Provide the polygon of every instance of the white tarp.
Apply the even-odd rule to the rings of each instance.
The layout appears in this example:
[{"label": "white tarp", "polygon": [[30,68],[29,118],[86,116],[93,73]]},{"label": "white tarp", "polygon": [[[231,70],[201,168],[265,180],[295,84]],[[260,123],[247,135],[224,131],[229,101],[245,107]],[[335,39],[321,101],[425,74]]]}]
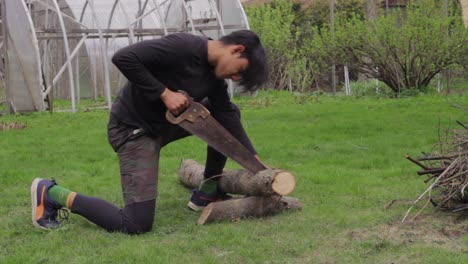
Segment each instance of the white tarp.
[{"label": "white tarp", "polygon": [[40,111],[44,109],[44,104],[42,96],[43,87],[39,57],[39,52],[35,33],[25,2],[14,0],[4,0],[5,15],[7,16],[2,20],[6,23],[6,28],[8,33],[6,37],[7,57],[6,73],[8,74],[6,85],[7,85],[7,99],[13,112],[17,112]]},{"label": "white tarp", "polygon": [[[9,39],[6,43],[8,48],[8,76],[7,80],[8,100],[15,111],[35,111],[44,109],[44,91],[42,75],[47,85],[47,94],[52,88],[55,96],[72,100],[72,111],[76,110],[74,102],[81,97],[100,96],[105,95],[110,107],[111,97],[120,86],[122,76],[111,66],[110,58],[116,50],[133,42],[149,39],[176,32],[187,32],[199,35],[204,35],[216,39],[235,30],[249,28],[242,6],[238,0],[2,0],[7,16],[3,19],[8,22]],[[86,35],[83,47],[75,54],[75,48],[80,39]],[[60,13],[56,12],[59,5]]]}]

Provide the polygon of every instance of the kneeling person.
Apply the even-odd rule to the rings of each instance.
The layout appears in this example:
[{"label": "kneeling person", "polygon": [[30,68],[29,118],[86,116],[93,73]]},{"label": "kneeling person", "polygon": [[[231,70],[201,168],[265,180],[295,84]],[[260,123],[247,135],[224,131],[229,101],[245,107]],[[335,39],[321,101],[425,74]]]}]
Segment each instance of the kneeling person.
[{"label": "kneeling person", "polygon": [[[157,196],[159,155],[161,148],[173,141],[191,135],[180,127],[169,123],[164,117],[167,110],[178,116],[188,106],[189,102],[186,96],[176,91],[183,90],[196,101],[205,105],[216,120],[254,154],[255,150],[240,122],[240,111],[230,100],[224,78],[239,82],[247,90],[252,91],[267,80],[268,72],[265,51],[257,35],[250,30],[241,30],[222,37],[218,41],[183,33],[174,34],[155,40],[146,40],[121,49],[111,59],[128,81],[120,91],[112,106],[108,128],[108,140],[119,158],[122,189],[125,204],[124,208],[119,208],[104,200],[74,192],[57,185],[55,180],[35,179],[31,185],[32,219],[34,226],[44,229],[59,228],[58,213],[64,206],[106,230],[135,234],[151,231],[153,223]],[[194,210],[201,210],[211,202],[229,198],[219,190],[217,179],[212,177],[221,173],[225,165],[227,158],[219,152],[208,146],[204,174],[205,180],[199,189],[193,191],[188,207]]]}]

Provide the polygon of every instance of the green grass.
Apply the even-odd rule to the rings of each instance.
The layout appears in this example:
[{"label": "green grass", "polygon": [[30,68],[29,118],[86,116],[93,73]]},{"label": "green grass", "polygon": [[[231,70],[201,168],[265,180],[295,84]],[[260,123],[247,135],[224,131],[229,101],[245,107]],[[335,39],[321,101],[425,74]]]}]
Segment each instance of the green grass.
[{"label": "green grass", "polygon": [[[36,229],[31,225],[29,186],[34,177],[55,177],[61,185],[87,195],[97,196],[122,206],[117,158],[107,141],[106,130],[108,111],[102,110],[75,113],[39,113],[0,117],[0,122],[21,122],[28,126],[23,130],[0,132],[0,263],[466,263],[468,259],[467,251],[466,220],[446,213],[436,213],[430,208],[426,209],[417,220],[408,224],[399,224],[410,203],[428,187],[417,174],[418,167],[404,159],[405,152],[417,157],[421,151],[429,152],[438,138],[439,127],[454,126],[455,120],[466,120],[466,113],[449,105],[453,104],[466,105],[468,97],[421,96],[401,99],[357,99],[349,97],[307,96],[276,92],[261,93],[257,98],[235,98],[242,109],[244,125],[262,159],[271,166],[291,171],[297,176],[297,187],[292,196],[299,198],[305,206],[301,212],[293,212],[262,219],[250,219],[232,223],[221,223],[204,226],[195,225],[198,215],[185,207],[191,192],[178,183],[177,169],[181,159],[190,158],[203,162],[205,146],[201,141],[193,137],[173,143],[164,149],[161,156],[157,210],[153,231],[144,235],[134,236],[106,232],[78,215],[71,215],[68,223],[60,230],[45,232]],[[227,167],[238,168],[236,164],[229,162]]]}]

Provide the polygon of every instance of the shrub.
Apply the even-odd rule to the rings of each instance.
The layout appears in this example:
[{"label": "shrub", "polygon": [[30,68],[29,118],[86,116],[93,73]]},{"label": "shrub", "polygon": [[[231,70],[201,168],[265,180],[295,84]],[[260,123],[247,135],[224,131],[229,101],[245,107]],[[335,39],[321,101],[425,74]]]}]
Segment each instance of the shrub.
[{"label": "shrub", "polygon": [[358,98],[365,97],[391,97],[393,94],[391,90],[384,83],[375,79],[368,79],[370,80],[362,81],[350,82],[351,95]]},{"label": "shrub", "polygon": [[341,18],[337,19],[334,35],[328,26],[319,30],[315,29],[318,37],[312,40],[314,46],[321,50],[316,50],[316,54],[322,57],[322,61],[335,61],[343,64],[347,64],[350,68],[382,81],[396,93],[400,93],[404,90],[409,89],[424,90],[435,75],[454,64],[460,63],[466,55],[468,48],[468,34],[462,23],[461,16],[455,11],[447,15],[444,10],[431,1],[424,1],[425,4],[416,5],[412,4],[407,7],[405,11],[399,10],[373,20],[364,21],[358,16]]}]

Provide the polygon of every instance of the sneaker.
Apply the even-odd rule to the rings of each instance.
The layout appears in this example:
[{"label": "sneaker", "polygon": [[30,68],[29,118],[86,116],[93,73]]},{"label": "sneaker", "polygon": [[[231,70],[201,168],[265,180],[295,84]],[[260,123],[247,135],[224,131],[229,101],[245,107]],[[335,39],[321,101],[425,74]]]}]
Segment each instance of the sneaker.
[{"label": "sneaker", "polygon": [[56,184],[55,179],[47,180],[39,178],[35,178],[31,186],[32,219],[33,225],[41,229],[49,230],[50,229],[55,229],[59,227],[60,223],[57,219],[58,212],[62,207],[61,205],[49,198],[47,191]]},{"label": "sneaker", "polygon": [[230,198],[233,198],[225,193],[215,192],[214,194],[210,194],[210,195],[204,193],[200,190],[199,189],[195,189],[193,190],[192,191],[192,195],[190,200],[187,206],[192,210],[195,211],[199,211],[205,208],[209,203],[214,202],[215,202],[232,199]]}]

